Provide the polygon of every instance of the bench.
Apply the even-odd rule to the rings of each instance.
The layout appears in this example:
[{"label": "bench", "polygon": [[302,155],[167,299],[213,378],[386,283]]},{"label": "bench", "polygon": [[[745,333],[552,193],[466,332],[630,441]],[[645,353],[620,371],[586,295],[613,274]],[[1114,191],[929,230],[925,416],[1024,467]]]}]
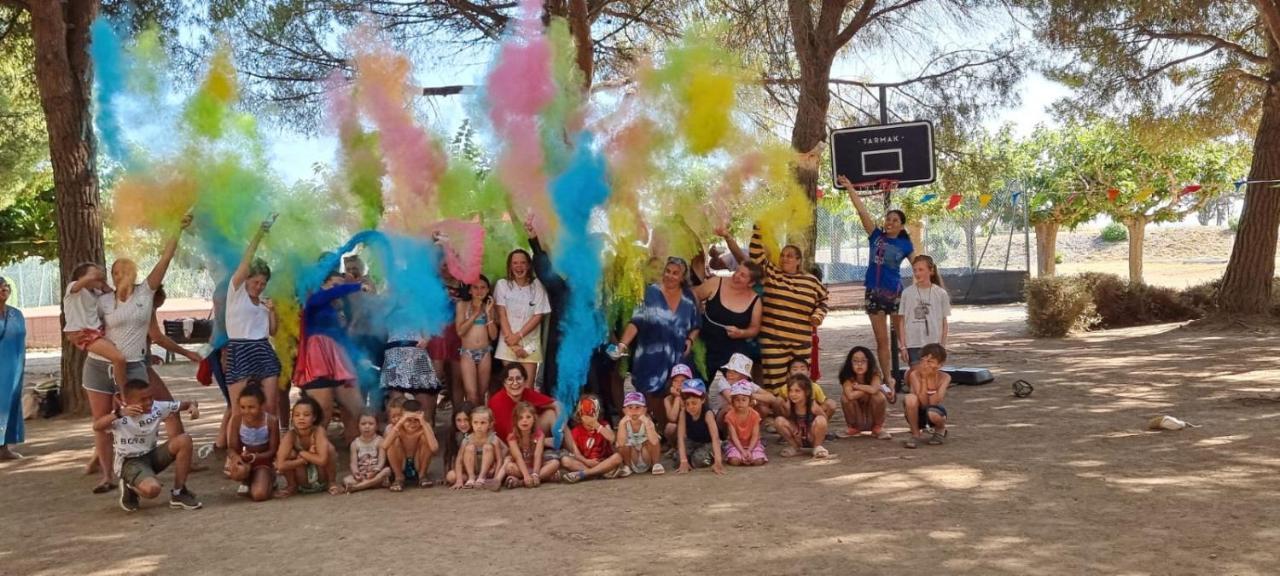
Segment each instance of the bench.
[{"label": "bench", "polygon": [[[213,323],[212,319],[190,319],[163,320],[163,332],[177,344],[202,344],[209,343],[212,335]],[[192,328],[191,335],[187,335],[183,325],[188,321],[192,321]],[[166,364],[174,361],[174,353],[166,350]]]}]

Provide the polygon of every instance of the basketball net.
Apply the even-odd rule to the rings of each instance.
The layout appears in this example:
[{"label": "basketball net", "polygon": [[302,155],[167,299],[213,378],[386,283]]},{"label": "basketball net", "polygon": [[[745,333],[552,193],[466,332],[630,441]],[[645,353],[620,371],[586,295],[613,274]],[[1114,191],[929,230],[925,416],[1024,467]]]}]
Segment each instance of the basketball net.
[{"label": "basketball net", "polygon": [[879,195],[883,195],[882,199],[885,211],[890,208],[892,195],[898,188],[898,181],[889,179],[882,179],[873,181],[853,184],[853,189],[860,197],[867,198]]}]

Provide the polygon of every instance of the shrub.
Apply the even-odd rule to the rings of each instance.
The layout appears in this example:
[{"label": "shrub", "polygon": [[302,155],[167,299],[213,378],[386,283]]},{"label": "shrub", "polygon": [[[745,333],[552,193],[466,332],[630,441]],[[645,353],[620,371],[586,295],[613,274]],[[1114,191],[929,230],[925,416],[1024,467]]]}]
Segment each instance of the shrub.
[{"label": "shrub", "polygon": [[1043,277],[1029,279],[1026,286],[1027,315],[1030,332],[1037,337],[1062,337],[1074,330],[1085,330],[1094,320],[1094,308],[1090,294],[1076,277]]},{"label": "shrub", "polygon": [[1238,218],[1233,217],[1228,220],[1228,224],[1229,230],[1233,233],[1238,232],[1239,222]]},{"label": "shrub", "polygon": [[1085,291],[1089,293],[1097,315],[1096,321],[1087,328],[1117,328],[1169,322],[1176,322],[1200,318],[1205,314],[1205,309],[1173,289],[1151,286],[1141,283],[1130,283],[1114,274],[1098,273],[1081,273],[1075,277]]},{"label": "shrub", "polygon": [[1123,225],[1118,223],[1112,222],[1102,229],[1101,237],[1104,242],[1119,242],[1126,241],[1128,237],[1127,228]]},{"label": "shrub", "polygon": [[1066,260],[1061,252],[1055,254],[1054,259],[1055,264],[1061,264]]}]

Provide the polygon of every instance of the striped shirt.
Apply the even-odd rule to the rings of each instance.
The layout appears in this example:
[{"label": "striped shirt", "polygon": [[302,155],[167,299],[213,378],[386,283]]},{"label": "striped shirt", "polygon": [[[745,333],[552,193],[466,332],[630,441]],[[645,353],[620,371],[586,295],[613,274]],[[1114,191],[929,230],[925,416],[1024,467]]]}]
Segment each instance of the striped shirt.
[{"label": "striped shirt", "polygon": [[814,331],[810,318],[815,316],[819,322],[824,319],[828,311],[828,293],[826,288],[815,276],[803,272],[787,274],[769,260],[763,245],[758,225],[753,227],[753,234],[749,248],[749,257],[763,267],[765,271],[761,335],[781,340],[810,343]]}]

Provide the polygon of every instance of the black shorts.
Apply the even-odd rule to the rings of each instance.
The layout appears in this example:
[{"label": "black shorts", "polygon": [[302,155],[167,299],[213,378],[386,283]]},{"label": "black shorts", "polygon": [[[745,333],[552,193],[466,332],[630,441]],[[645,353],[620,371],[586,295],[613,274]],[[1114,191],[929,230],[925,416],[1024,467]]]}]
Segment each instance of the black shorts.
[{"label": "black shorts", "polygon": [[864,301],[864,308],[867,314],[874,314],[883,313],[891,315],[898,314],[900,299],[896,293],[890,298],[888,293],[883,291],[872,291],[870,290],[865,292]]},{"label": "black shorts", "polygon": [[929,417],[929,412],[935,412],[939,414],[945,419],[947,416],[947,410],[941,405],[935,405],[933,406],[920,406],[918,409],[918,424],[920,428],[932,427],[931,421]]},{"label": "black shorts", "polygon": [[304,396],[307,390],[324,389],[341,387],[345,385],[345,382],[337,380],[325,378],[320,378],[309,383],[305,386],[301,388]]}]

